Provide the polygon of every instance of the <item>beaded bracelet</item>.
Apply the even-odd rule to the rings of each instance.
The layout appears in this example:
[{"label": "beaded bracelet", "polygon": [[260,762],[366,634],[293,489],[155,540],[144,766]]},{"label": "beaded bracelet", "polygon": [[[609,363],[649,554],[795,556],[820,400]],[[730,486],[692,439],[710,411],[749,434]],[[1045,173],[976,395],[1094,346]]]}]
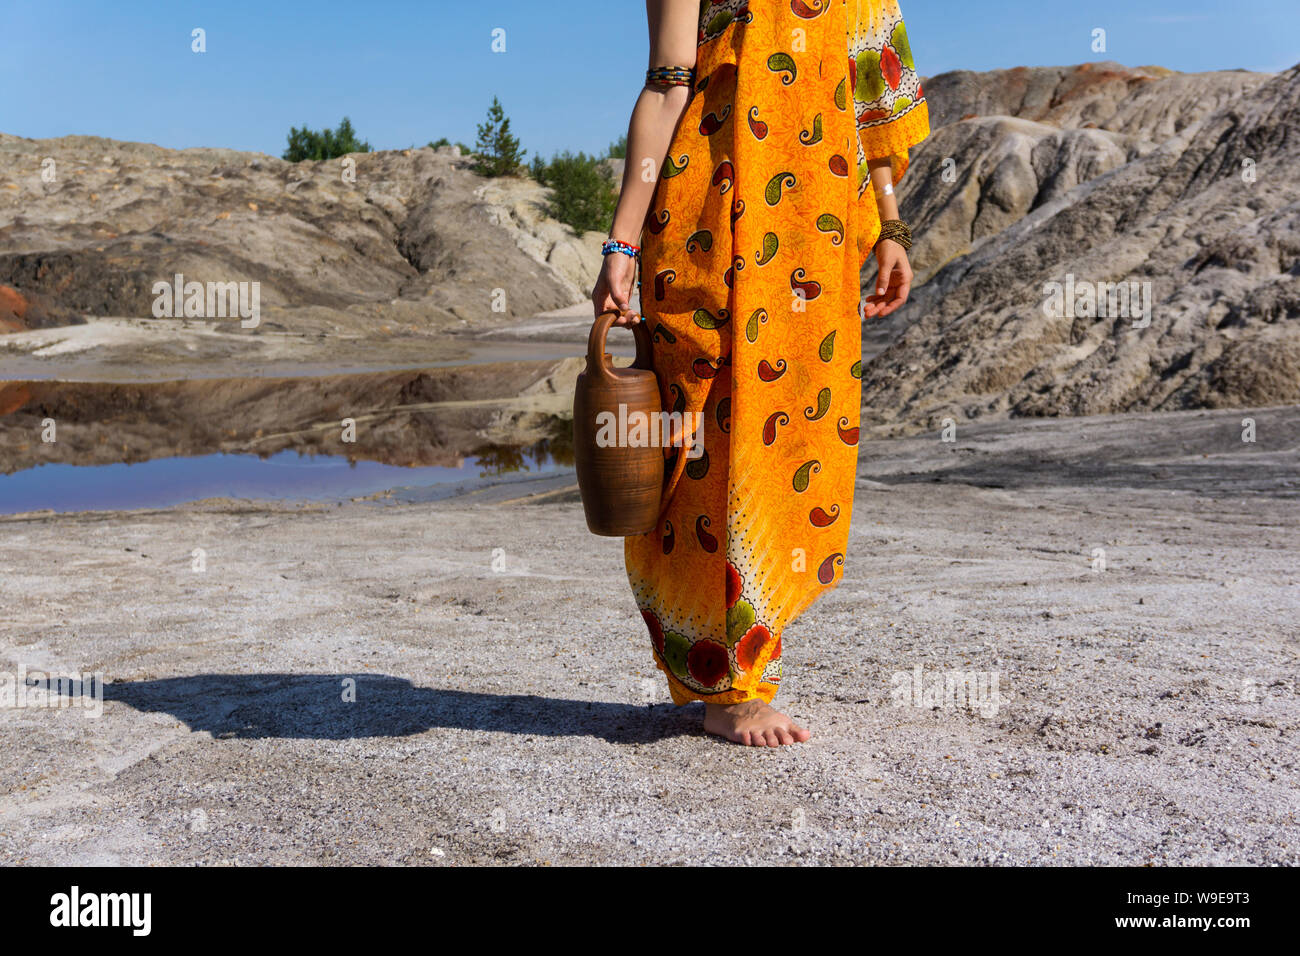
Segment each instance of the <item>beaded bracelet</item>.
[{"label": "beaded bracelet", "polygon": [[694,69],[683,67],[659,67],[646,70],[646,85],[692,86],[694,75]]},{"label": "beaded bracelet", "polygon": [[634,258],[638,257],[641,250],[639,246],[634,245],[614,239],[608,239],[602,244],[601,251],[603,256],[608,255],[614,252],[619,252]]},{"label": "beaded bracelet", "polygon": [[881,230],[877,242],[889,239],[902,245],[905,250],[909,250],[913,243],[909,227],[902,219],[891,219],[882,223]]}]

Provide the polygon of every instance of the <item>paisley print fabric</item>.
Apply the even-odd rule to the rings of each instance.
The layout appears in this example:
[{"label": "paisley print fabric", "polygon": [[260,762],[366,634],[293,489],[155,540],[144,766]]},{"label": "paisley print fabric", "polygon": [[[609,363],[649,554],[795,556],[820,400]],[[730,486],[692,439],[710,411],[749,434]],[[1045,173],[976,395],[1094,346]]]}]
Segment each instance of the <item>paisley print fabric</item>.
[{"label": "paisley print fabric", "polygon": [[908,149],[928,134],[928,112],[895,0],[702,0],[694,91],[669,147],[642,237],[640,292],[665,408],[683,414],[686,447],[669,448],[662,513],[654,531],[624,539],[629,581],[675,703],[772,700],[780,684],[783,630],[812,602],[839,582],[845,562],[856,470],[861,393],[860,273],[880,232],[880,218],[867,177],[867,160],[890,157],[897,182],[906,170]]},{"label": "paisley print fabric", "polygon": [[859,203],[865,221],[858,237],[871,239],[871,245],[858,244],[859,254],[865,264],[879,234],[880,221],[869,179],[868,160],[890,157],[893,183],[900,183],[908,167],[908,150],[929,133],[928,110],[907,35],[906,26],[896,1],[852,0],[849,30],[850,85],[856,114]]}]

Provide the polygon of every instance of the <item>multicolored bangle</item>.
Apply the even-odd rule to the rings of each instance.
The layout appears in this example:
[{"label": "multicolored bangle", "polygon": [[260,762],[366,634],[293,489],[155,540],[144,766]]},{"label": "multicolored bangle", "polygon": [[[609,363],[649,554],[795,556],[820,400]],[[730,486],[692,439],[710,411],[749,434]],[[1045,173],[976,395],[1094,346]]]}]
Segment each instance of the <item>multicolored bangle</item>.
[{"label": "multicolored bangle", "polygon": [[639,246],[634,245],[614,239],[608,239],[602,244],[601,251],[603,256],[608,255],[614,252],[619,252],[634,258],[638,257],[641,250]]},{"label": "multicolored bangle", "polygon": [[646,70],[646,85],[689,86],[693,84],[694,74],[694,68],[678,67],[659,67]]}]

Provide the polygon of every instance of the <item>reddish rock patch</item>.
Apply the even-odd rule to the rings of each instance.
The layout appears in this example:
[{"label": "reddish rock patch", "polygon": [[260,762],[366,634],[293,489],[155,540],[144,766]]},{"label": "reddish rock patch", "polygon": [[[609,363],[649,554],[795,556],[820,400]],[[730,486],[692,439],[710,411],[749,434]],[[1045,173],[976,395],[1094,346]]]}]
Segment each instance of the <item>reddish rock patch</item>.
[{"label": "reddish rock patch", "polygon": [[23,320],[27,309],[27,300],[12,287],[0,285],[0,333],[21,331],[26,328]]},{"label": "reddish rock patch", "polygon": [[30,329],[79,324],[84,324],[84,318],[66,309],[58,307],[43,296],[24,294],[12,286],[0,285],[0,334],[25,331]]}]

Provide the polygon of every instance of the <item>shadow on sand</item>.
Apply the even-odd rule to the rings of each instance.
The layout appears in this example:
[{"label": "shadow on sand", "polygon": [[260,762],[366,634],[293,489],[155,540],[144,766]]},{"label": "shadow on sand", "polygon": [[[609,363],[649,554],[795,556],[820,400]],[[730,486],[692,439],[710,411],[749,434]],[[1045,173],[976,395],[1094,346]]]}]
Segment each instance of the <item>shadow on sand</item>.
[{"label": "shadow on sand", "polygon": [[[120,701],[142,712],[166,712],[187,724],[191,730],[229,739],[286,738],[338,740],[372,737],[401,737],[443,728],[549,737],[596,737],[617,744],[644,743],[701,732],[698,708],[678,708],[670,704],[641,705],[415,687],[406,679],[374,674],[263,674],[208,674],[103,685],[104,701]],[[344,700],[352,685],[355,681],[354,702]],[[51,689],[51,681],[36,681],[34,685]]]}]

